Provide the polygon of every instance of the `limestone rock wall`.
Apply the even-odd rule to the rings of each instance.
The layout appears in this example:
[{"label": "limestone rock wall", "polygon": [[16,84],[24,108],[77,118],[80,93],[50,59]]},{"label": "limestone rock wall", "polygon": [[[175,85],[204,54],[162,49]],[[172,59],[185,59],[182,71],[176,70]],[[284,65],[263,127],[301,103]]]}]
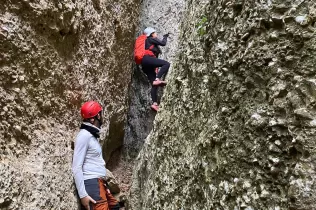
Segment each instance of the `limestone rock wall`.
[{"label": "limestone rock wall", "polygon": [[[156,114],[150,108],[151,102],[150,89],[151,87],[146,76],[141,69],[134,66],[132,77],[132,83],[129,94],[130,98],[130,105],[124,140],[124,156],[129,160],[134,160],[138,154],[144,143],[145,138],[147,137],[152,128],[153,122]],[[151,0],[144,0],[140,6],[140,15],[139,24],[136,30],[136,35],[139,36],[146,27],[152,27],[156,29],[159,37],[162,38],[163,35],[169,32],[172,33],[168,39],[167,46],[161,47],[162,53],[160,58],[165,59],[171,63],[170,73],[172,70],[172,65],[178,50],[178,45],[179,27],[182,17],[184,6],[184,0],[163,0],[159,1]],[[162,92],[160,91],[159,95],[162,96]]]},{"label": "limestone rock wall", "polygon": [[147,139],[134,172],[131,196],[130,209],[253,209],[267,209],[271,210],[288,209],[315,209],[316,197],[315,164],[316,154],[315,149],[316,119],[315,106],[316,38],[315,34],[316,24],[316,4],[313,0],[301,1],[297,0],[277,1],[241,1],[235,0],[219,1],[186,0],[186,9],[180,30],[179,44],[182,48],[170,75],[168,85],[164,94],[163,107],[156,117],[153,130]]},{"label": "limestone rock wall", "polygon": [[94,99],[100,101],[105,107],[104,114],[109,127],[105,129],[105,134],[102,139],[106,140],[104,145],[106,157],[123,142],[123,133],[127,107],[127,96],[131,70],[133,41],[136,23],[138,19],[138,0],[109,0],[99,1],[67,0],[63,1],[51,0],[32,1],[26,0],[3,0],[0,6],[0,46],[1,50],[0,69],[0,121],[0,209],[76,209],[76,200],[71,171],[72,151],[70,145],[75,136],[80,124],[79,108],[83,101]]}]

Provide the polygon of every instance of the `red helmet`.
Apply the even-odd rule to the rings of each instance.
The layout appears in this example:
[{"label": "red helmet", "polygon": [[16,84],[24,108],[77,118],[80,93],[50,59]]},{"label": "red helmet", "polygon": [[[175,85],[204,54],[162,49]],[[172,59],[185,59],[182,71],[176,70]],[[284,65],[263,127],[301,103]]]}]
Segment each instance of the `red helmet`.
[{"label": "red helmet", "polygon": [[81,115],[83,119],[88,119],[94,117],[101,111],[102,111],[102,107],[101,106],[98,102],[94,101],[90,101],[86,102],[82,105],[81,110]]}]

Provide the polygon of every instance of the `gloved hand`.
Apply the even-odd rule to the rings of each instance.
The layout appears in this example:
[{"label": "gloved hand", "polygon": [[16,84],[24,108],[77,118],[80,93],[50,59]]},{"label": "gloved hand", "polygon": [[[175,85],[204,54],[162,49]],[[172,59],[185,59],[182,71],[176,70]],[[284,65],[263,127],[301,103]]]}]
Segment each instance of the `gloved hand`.
[{"label": "gloved hand", "polygon": [[162,35],[165,37],[169,37],[170,33],[166,33],[168,34]]}]

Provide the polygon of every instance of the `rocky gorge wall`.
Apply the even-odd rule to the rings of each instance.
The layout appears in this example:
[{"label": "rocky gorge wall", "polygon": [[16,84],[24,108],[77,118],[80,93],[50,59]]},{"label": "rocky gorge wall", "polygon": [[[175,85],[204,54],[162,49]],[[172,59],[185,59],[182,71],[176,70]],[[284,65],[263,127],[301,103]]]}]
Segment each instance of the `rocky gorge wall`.
[{"label": "rocky gorge wall", "polygon": [[290,209],[315,209],[316,198],[315,167],[316,154],[315,149],[315,123],[316,119],[315,104],[316,25],[316,4],[313,0],[230,1],[191,0],[186,2],[184,17],[181,22],[179,41],[180,51],[168,79],[169,83],[164,93],[162,107],[157,116],[153,128],[138,158],[133,177],[133,182],[130,195],[130,209],[217,209],[267,209],[271,210]]},{"label": "rocky gorge wall", "polygon": [[[126,127],[125,131],[123,155],[127,160],[132,161],[135,159],[143,145],[145,140],[152,128],[153,123],[156,113],[150,109],[151,102],[150,89],[151,87],[146,76],[141,69],[134,66],[132,74],[132,82],[129,93],[130,99],[130,103]],[[146,27],[152,27],[156,29],[160,38],[165,34],[169,32],[172,34],[168,37],[167,46],[161,47],[162,53],[159,57],[166,60],[171,63],[170,72],[172,71],[172,64],[178,49],[178,45],[179,25],[181,21],[184,7],[184,0],[163,0],[159,1],[149,0],[144,0],[140,6],[139,24],[136,30],[136,36],[140,35]],[[161,90],[159,96],[163,96]]]},{"label": "rocky gorge wall", "polygon": [[[316,4],[311,0],[224,1],[196,0],[159,1],[143,0],[140,8],[139,1],[80,1],[54,1],[4,0],[0,6],[0,44],[1,50],[0,69],[1,73],[0,116],[1,121],[0,138],[0,209],[78,209],[70,168],[72,156],[71,144],[80,123],[79,108],[82,102],[89,99],[96,99],[104,104],[107,124],[102,136],[105,160],[109,159],[111,152],[122,146],[124,140],[125,158],[134,160],[151,128],[154,115],[148,108],[150,99],[146,77],[134,68],[132,87],[128,88],[132,67],[131,53],[135,36],[147,26],[155,27],[160,34],[173,32],[163,55],[172,65],[163,97],[162,109],[156,117],[153,128],[138,158],[134,173],[129,205],[130,209],[303,209],[314,209],[315,197],[315,71],[315,38]],[[125,126],[126,111],[129,120]],[[131,100],[128,109],[128,93]],[[140,25],[137,17],[140,12]]]},{"label": "rocky gorge wall", "polygon": [[0,209],[77,209],[77,203],[71,170],[72,152],[71,143],[74,139],[80,123],[79,107],[84,101],[94,99],[102,103],[105,108],[105,118],[109,127],[104,129],[103,141],[104,157],[108,159],[112,151],[123,144],[125,118],[126,119],[128,88],[130,81],[132,51],[136,24],[138,19],[139,4],[138,0],[109,0],[99,1],[67,0],[63,1],[51,0],[32,1],[4,0],[0,6],[0,45],[1,49],[0,70],[0,117],[1,121],[0,136]]},{"label": "rocky gorge wall", "polygon": [[[129,91],[129,107],[127,119],[125,126],[125,130],[123,146],[117,149],[112,156],[108,163],[108,167],[116,176],[120,184],[122,194],[127,193],[130,187],[132,171],[135,159],[143,146],[145,140],[152,128],[156,113],[150,109],[151,102],[150,89],[151,87],[146,76],[141,69],[141,68],[134,65],[131,73],[132,81]],[[184,8],[184,0],[179,0],[175,1],[167,0],[156,1],[150,0],[145,0],[140,4],[139,23],[136,29],[135,39],[141,34],[146,27],[152,27],[156,29],[160,38],[164,34],[169,32],[173,33],[168,37],[167,45],[160,48],[163,52],[159,57],[165,59],[171,63],[170,71],[172,71],[172,65],[177,49],[179,31],[178,27],[182,16],[182,12]],[[162,88],[159,91],[159,96],[162,97]]]}]

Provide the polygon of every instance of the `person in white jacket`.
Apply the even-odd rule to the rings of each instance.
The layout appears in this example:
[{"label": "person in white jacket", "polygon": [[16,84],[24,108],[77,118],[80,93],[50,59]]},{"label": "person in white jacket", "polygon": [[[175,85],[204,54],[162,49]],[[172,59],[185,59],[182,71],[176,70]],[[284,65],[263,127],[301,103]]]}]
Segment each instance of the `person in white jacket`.
[{"label": "person in white jacket", "polygon": [[104,178],[106,174],[105,162],[102,156],[102,149],[98,141],[100,129],[102,122],[102,107],[97,101],[88,101],[81,106],[81,115],[83,119],[83,123],[81,125],[80,130],[76,138],[75,143],[72,168],[76,186],[82,205],[82,209],[93,210],[119,210],[119,204],[107,188],[105,184]]}]

